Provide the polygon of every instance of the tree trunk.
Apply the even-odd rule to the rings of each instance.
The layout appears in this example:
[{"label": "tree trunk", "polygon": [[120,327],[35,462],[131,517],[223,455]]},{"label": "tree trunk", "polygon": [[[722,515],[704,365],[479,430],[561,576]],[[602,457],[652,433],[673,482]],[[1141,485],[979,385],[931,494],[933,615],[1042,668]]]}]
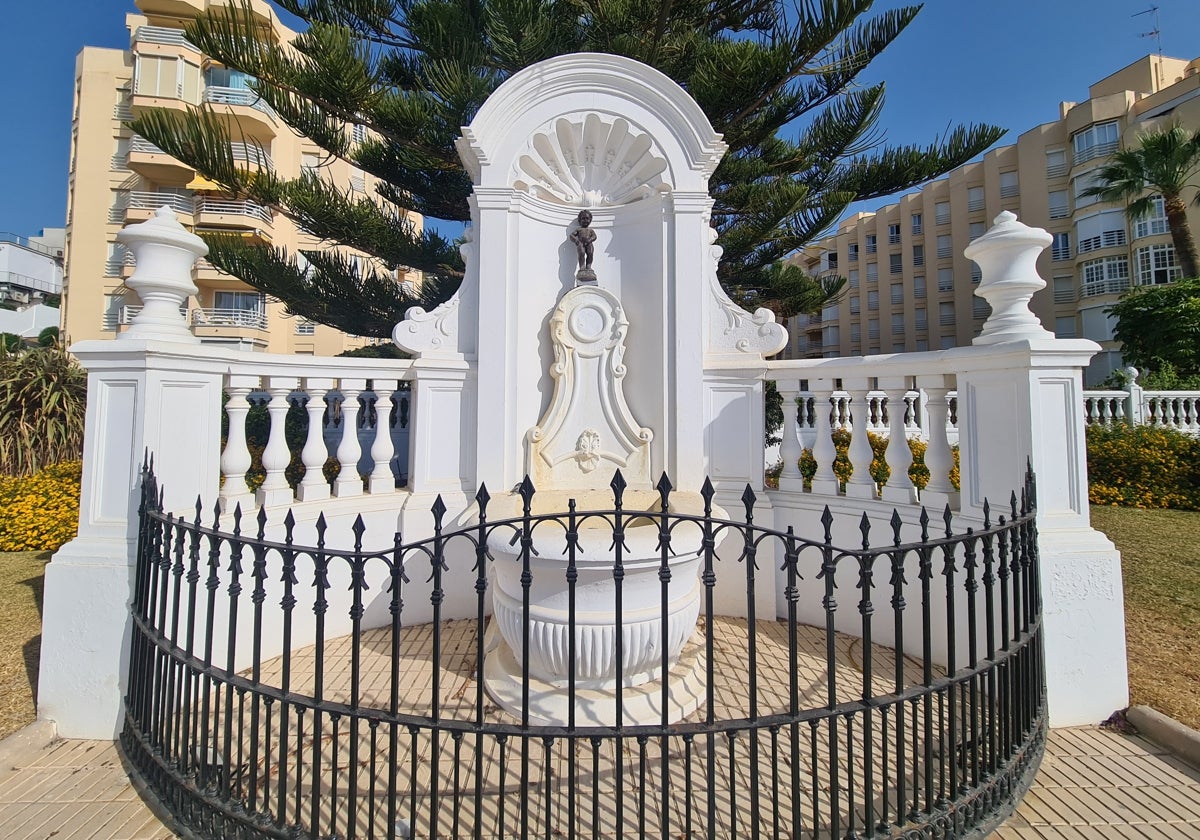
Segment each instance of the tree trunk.
[{"label": "tree trunk", "polygon": [[1188,224],[1186,214],[1186,205],[1179,195],[1164,196],[1164,208],[1172,238],[1176,256],[1185,278],[1195,278],[1200,277],[1196,244]]}]

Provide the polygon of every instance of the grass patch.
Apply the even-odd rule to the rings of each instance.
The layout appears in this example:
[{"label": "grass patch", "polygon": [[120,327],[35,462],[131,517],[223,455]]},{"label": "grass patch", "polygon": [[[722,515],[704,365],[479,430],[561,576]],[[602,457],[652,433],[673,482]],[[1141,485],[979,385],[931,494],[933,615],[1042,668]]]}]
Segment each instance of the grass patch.
[{"label": "grass patch", "polygon": [[44,569],[51,556],[50,552],[0,553],[0,629],[0,739],[33,722],[36,715],[35,691],[41,643],[41,613]]},{"label": "grass patch", "polygon": [[1200,543],[1200,511],[1146,510],[1124,507],[1092,506],[1092,525],[1107,534],[1122,552],[1131,703],[1149,705],[1193,728],[1200,728]]}]

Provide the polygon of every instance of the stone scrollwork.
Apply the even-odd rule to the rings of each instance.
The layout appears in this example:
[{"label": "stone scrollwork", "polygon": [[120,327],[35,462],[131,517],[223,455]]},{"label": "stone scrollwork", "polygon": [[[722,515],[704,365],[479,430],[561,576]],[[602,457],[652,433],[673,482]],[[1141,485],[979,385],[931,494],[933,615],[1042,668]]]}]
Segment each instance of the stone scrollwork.
[{"label": "stone scrollwork", "polygon": [[598,466],[601,460],[600,452],[601,446],[600,434],[593,429],[586,429],[579,436],[576,447],[575,458],[584,473],[590,473]]},{"label": "stone scrollwork", "polygon": [[457,337],[459,326],[459,295],[457,294],[433,310],[427,311],[421,307],[412,307],[405,313],[405,318],[396,325],[392,334],[393,341],[401,348],[407,351],[420,354],[433,352],[452,353],[457,352]]},{"label": "stone scrollwork", "polygon": [[649,134],[639,132],[624,118],[607,118],[594,114],[561,117],[532,135],[527,150],[516,161],[512,186],[549,202],[573,206],[600,207],[628,204],[670,188],[664,178],[668,165]]},{"label": "stone scrollwork", "polygon": [[709,226],[708,231],[710,260],[706,268],[710,290],[717,305],[713,310],[708,351],[719,354],[732,352],[760,356],[768,356],[779,352],[787,342],[787,334],[782,325],[776,322],[775,315],[769,308],[758,308],[752,314],[734,302],[720,285],[716,269],[724,249],[715,244],[717,231]]}]

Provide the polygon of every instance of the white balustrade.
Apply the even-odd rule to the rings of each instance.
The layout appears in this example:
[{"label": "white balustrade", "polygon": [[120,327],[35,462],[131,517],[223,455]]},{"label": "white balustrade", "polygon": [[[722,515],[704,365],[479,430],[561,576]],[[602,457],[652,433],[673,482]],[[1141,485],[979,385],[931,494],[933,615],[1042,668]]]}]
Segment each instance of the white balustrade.
[{"label": "white balustrade", "polygon": [[393,444],[391,436],[392,389],[376,384],[375,389],[374,413],[375,417],[374,429],[375,433],[370,452],[374,465],[368,479],[368,488],[371,493],[380,493],[389,491],[395,487],[395,479],[391,470],[391,460],[393,452]]},{"label": "white balustrade", "polygon": [[852,471],[845,488],[847,496],[861,498],[874,498],[877,490],[875,481],[871,474],[870,469],[874,454],[867,434],[870,414],[869,391],[866,379],[849,379],[847,383],[850,396],[851,432],[851,440],[847,454],[851,464]]},{"label": "white balustrade", "polygon": [[783,401],[784,422],[780,447],[782,466],[779,482],[780,489],[799,490],[803,488],[803,478],[799,468],[799,461],[803,449],[798,433],[797,413],[807,414],[807,400],[798,405],[797,400],[799,393],[798,384],[780,383],[778,389]]},{"label": "white balustrade", "polygon": [[950,472],[953,466],[953,453],[949,436],[950,422],[950,392],[946,375],[933,375],[920,378],[919,383],[926,393],[925,406],[929,421],[930,434],[927,441],[924,463],[931,474],[921,498],[931,506],[942,507],[948,504],[954,507],[958,507],[958,495],[950,480]]},{"label": "white balustrade", "polygon": [[886,502],[913,503],[918,499],[917,489],[908,473],[913,461],[906,432],[905,418],[908,412],[907,395],[907,380],[902,377],[891,377],[880,380],[887,396],[890,435],[885,453],[885,459],[890,471],[888,479],[882,491],[882,497]]},{"label": "white balustrade", "polygon": [[267,384],[271,399],[267,406],[270,423],[269,437],[262,455],[262,461],[265,477],[256,494],[256,502],[261,505],[286,504],[292,500],[292,492],[285,473],[292,457],[285,438],[286,417],[290,408],[289,396],[300,383],[296,377],[270,377]]},{"label": "white balustrade", "polygon": [[323,431],[323,422],[327,407],[324,395],[334,386],[334,379],[313,377],[306,379],[304,384],[307,395],[306,409],[308,424],[305,443],[301,452],[301,459],[305,469],[305,473],[297,489],[297,498],[301,501],[309,501],[329,498],[330,492],[329,484],[322,471],[328,458],[328,450],[324,442]]},{"label": "white balustrade", "polygon": [[246,475],[253,463],[246,436],[246,419],[250,409],[249,396],[258,383],[256,377],[231,376],[225,390],[228,401],[225,408],[228,419],[228,429],[225,446],[221,456],[220,466],[223,479],[221,494],[224,509],[228,510],[243,502],[249,504],[253,498],[246,481]]},{"label": "white balustrade", "polygon": [[839,481],[834,471],[834,463],[837,453],[832,439],[831,404],[833,397],[832,388],[822,387],[827,380],[818,380],[813,390],[816,437],[812,452],[816,465],[816,470],[811,483],[812,491],[817,494],[829,495],[838,493]]}]

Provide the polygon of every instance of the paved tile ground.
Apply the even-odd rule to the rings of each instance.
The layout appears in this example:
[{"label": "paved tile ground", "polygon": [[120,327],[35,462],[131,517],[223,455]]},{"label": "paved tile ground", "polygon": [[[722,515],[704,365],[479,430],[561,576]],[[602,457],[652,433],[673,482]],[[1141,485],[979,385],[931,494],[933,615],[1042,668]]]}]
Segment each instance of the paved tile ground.
[{"label": "paved tile ground", "polygon": [[[1000,840],[1162,840],[1200,837],[1200,771],[1186,766],[1147,740],[1089,728],[1053,731],[1037,780],[1015,815],[993,836]],[[11,840],[156,840],[177,836],[155,816],[129,780],[122,757],[113,743],[94,741],[60,741],[45,747],[25,749],[0,766],[0,834]]]}]

